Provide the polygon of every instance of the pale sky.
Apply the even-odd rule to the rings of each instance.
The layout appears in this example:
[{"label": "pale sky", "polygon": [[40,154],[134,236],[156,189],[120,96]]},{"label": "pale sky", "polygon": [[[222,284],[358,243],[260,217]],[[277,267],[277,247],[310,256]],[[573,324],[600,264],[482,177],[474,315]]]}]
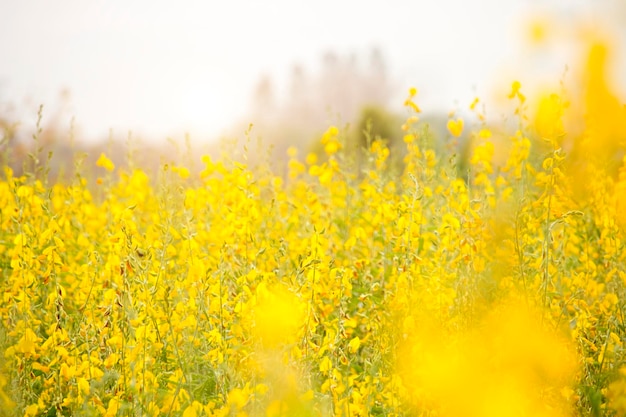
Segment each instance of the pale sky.
[{"label": "pale sky", "polygon": [[[523,34],[530,15],[538,10],[552,13],[564,21],[582,15],[602,15],[589,5],[616,5],[621,0],[554,0],[550,1],[504,0],[390,0],[383,2],[348,0],[230,0],[226,1],[94,0],[1,0],[0,5],[0,102],[14,104],[24,124],[32,123],[39,103],[52,113],[64,88],[70,91],[70,100],[64,116],[68,121],[73,116],[85,139],[107,137],[110,128],[122,136],[129,130],[160,139],[186,131],[196,139],[206,140],[218,134],[246,112],[252,89],[262,73],[268,74],[281,84],[295,62],[313,68],[323,52],[331,50],[341,54],[354,53],[365,56],[373,45],[382,48],[391,76],[403,91],[415,85],[420,92],[420,105],[426,109],[446,111],[469,102],[474,95],[488,95],[497,74],[519,79],[525,70],[556,78],[570,62],[565,44],[559,53],[528,57]],[[521,66],[530,59],[537,61],[534,70]]]}]

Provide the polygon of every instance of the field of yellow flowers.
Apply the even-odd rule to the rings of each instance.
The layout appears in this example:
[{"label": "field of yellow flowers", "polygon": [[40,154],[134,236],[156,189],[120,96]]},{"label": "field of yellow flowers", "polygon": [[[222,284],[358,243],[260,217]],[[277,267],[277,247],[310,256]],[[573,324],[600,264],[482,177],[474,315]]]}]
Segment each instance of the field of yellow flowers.
[{"label": "field of yellow flowers", "polygon": [[567,132],[565,97],[553,94],[540,99],[536,117],[529,121],[523,87],[514,81],[509,95],[520,123],[500,140],[484,122],[470,131],[462,118],[450,117],[449,140],[466,134],[473,145],[461,173],[459,160],[432,140],[420,124],[417,90],[408,92],[402,168],[392,162],[386,142],[374,138],[357,170],[344,151],[343,132],[331,126],[321,138],[324,156],[289,154],[288,173],[279,176],[263,165],[252,168],[240,161],[203,159],[203,170],[197,174],[180,165],[164,165],[154,178],[139,169],[122,170],[103,154],[97,162],[102,177],[92,181],[78,173],[69,184],[51,183],[32,175],[17,177],[6,167],[0,185],[0,416],[519,416],[626,416],[626,325],[624,315],[626,295],[626,159],[622,151],[626,134],[626,109],[611,96],[600,79],[585,99],[587,119],[575,138]]}]

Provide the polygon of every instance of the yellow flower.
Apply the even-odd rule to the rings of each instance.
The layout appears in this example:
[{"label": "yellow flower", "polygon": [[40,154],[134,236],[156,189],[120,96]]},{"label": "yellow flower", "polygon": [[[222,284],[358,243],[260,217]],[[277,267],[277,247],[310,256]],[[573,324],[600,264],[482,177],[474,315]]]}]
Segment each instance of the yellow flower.
[{"label": "yellow flower", "polygon": [[334,154],[341,149],[341,147],[340,143],[335,140],[330,140],[332,141],[327,142],[324,147],[325,153],[330,156]]},{"label": "yellow flower", "polygon": [[332,368],[332,363],[328,356],[324,356],[321,360],[319,365],[319,369],[323,374],[327,374]]},{"label": "yellow flower", "polygon": [[19,340],[15,350],[20,353],[27,357],[35,356],[36,354],[37,343],[41,340],[31,329],[27,328],[24,334],[20,340]]},{"label": "yellow flower", "polygon": [[512,84],[511,91],[508,96],[509,99],[517,98],[522,105],[526,100],[526,99],[525,95],[521,93],[521,83],[518,81],[514,81]]},{"label": "yellow flower", "polygon": [[562,119],[565,106],[558,95],[554,94],[551,94],[542,98],[539,104],[535,120],[535,127],[539,136],[544,139],[555,144],[556,146],[557,141],[564,133],[564,125]]},{"label": "yellow flower", "polygon": [[327,155],[331,156],[340,150],[342,146],[337,137],[339,133],[338,129],[334,126],[330,126],[328,130],[324,134],[321,141],[324,146],[324,149]]},{"label": "yellow flower", "polygon": [[197,401],[193,401],[193,403],[187,407],[183,413],[183,417],[196,417],[201,414],[203,409],[203,405],[199,402]]},{"label": "yellow flower", "polygon": [[455,119],[457,120],[450,120],[447,122],[447,126],[448,130],[454,137],[458,137],[461,136],[464,127],[464,123],[463,119],[459,118]]},{"label": "yellow flower", "polygon": [[81,378],[77,378],[77,384],[80,391],[83,395],[88,395],[90,392],[90,385],[87,379],[80,377]]},{"label": "yellow flower", "polygon": [[114,163],[108,158],[107,159],[106,155],[102,152],[96,163],[97,166],[105,168],[108,171],[112,171],[116,168],[115,167]]},{"label": "yellow flower", "polygon": [[233,407],[237,410],[241,409],[245,406],[248,401],[250,396],[247,389],[241,390],[243,389],[235,388],[228,393],[227,403]]},{"label": "yellow flower", "polygon": [[60,371],[61,376],[66,380],[69,380],[73,378],[75,374],[75,369],[73,366],[71,367],[66,364],[68,363],[62,363]]},{"label": "yellow flower", "polygon": [[190,173],[188,169],[184,167],[176,167],[178,166],[172,168],[172,170],[178,174],[181,179],[187,179],[190,175]]},{"label": "yellow flower", "polygon": [[348,345],[351,352],[353,353],[357,352],[361,344],[361,341],[359,337],[357,337],[359,336],[355,337],[351,340],[350,341]]},{"label": "yellow flower", "polygon": [[257,287],[257,304],[254,315],[255,321],[254,333],[261,342],[264,347],[273,348],[285,343],[293,342],[299,330],[304,324],[304,305],[298,298],[281,285],[277,286],[268,286],[263,283]]},{"label": "yellow flower", "polygon": [[521,84],[519,81],[515,80],[514,82],[513,80],[511,92],[508,97],[510,98],[514,98],[519,92],[521,88]]},{"label": "yellow flower", "polygon": [[25,417],[36,416],[39,410],[38,404],[32,404],[28,406],[27,406],[24,412],[24,415]]},{"label": "yellow flower", "polygon": [[312,165],[316,163],[318,159],[317,154],[311,152],[307,155],[306,160],[307,165]]},{"label": "yellow flower", "polygon": [[116,416],[120,408],[120,400],[118,397],[114,397],[109,400],[108,406],[106,410],[105,417],[112,417]]}]

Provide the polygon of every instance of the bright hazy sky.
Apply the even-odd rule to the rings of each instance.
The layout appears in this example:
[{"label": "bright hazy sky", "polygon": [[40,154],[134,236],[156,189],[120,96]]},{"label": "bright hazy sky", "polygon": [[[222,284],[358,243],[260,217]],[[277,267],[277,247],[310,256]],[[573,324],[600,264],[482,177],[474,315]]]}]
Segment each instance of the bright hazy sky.
[{"label": "bright hazy sky", "polygon": [[613,4],[622,0],[562,0],[542,1],[520,0],[389,0],[385,2],[356,0],[228,0],[224,1],[88,0],[5,0],[0,2],[0,103],[14,102],[24,123],[33,123],[36,109],[42,102],[49,113],[53,113],[63,89],[70,91],[69,106],[63,115],[68,122],[73,115],[85,138],[107,137],[110,128],[121,137],[130,130],[159,139],[188,130],[195,139],[205,140],[219,133],[247,111],[251,91],[262,73],[269,74],[280,85],[295,62],[312,69],[319,63],[321,54],[327,50],[366,57],[372,45],[382,49],[390,74],[400,85],[400,96],[413,84],[420,92],[419,104],[424,108],[446,111],[470,101],[475,94],[488,94],[497,74],[519,79],[528,59],[538,60],[540,71],[545,71],[548,77],[557,78],[567,64],[567,54],[552,54],[550,59],[523,56],[528,51],[523,34],[529,17],[536,11],[549,11],[563,20],[592,12],[589,4]]}]

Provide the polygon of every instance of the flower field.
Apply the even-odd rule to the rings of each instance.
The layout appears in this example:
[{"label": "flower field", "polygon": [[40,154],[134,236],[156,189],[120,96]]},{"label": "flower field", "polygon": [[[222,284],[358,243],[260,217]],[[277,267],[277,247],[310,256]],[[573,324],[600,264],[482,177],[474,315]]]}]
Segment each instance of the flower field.
[{"label": "flower field", "polygon": [[[626,300],[626,159],[623,152],[626,135],[626,109],[597,81],[583,103],[587,117],[570,135],[565,96],[552,94],[538,101],[536,116],[531,117],[521,83],[513,82],[509,96],[517,126],[503,133],[488,127],[474,102],[475,123],[451,116],[447,143],[435,142],[420,123],[417,90],[409,90],[402,156],[392,155],[384,140],[373,138],[359,165],[345,151],[343,130],[331,126],[321,138],[324,155],[289,153],[288,172],[279,175],[263,164],[252,167],[240,161],[203,157],[201,171],[170,164],[151,177],[139,169],[119,169],[104,153],[96,164],[101,176],[94,180],[78,173],[69,183],[52,183],[31,174],[16,178],[7,166],[0,184],[0,416],[500,416],[626,416]],[[454,155],[452,142],[464,136],[472,143],[466,159]]]}]

